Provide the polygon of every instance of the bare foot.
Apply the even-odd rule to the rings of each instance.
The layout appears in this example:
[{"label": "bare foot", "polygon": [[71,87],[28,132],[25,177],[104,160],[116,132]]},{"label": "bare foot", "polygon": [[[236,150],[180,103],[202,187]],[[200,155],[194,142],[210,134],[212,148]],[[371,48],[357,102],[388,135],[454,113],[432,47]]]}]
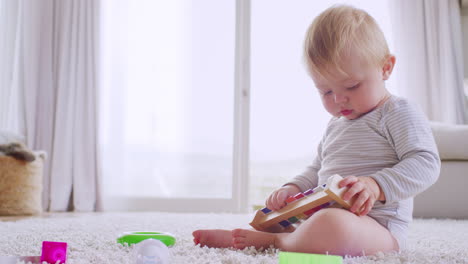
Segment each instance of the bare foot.
[{"label": "bare foot", "polygon": [[254,246],[257,250],[261,248],[266,249],[272,244],[274,247],[277,234],[264,232],[253,230],[240,229],[236,229],[232,231],[232,238],[233,238],[232,242],[234,247],[238,249],[243,249],[246,247]]},{"label": "bare foot", "polygon": [[211,230],[197,230],[192,233],[194,238],[193,240],[196,246],[197,245],[217,248],[228,248],[233,246],[232,241],[232,232],[229,230],[213,229]]}]

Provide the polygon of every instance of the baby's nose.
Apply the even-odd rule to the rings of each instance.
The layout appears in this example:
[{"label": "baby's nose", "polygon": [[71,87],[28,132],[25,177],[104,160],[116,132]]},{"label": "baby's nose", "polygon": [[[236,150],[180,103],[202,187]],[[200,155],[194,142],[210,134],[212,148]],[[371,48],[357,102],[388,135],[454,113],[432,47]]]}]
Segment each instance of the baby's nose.
[{"label": "baby's nose", "polygon": [[347,99],[346,96],[338,94],[335,94],[335,102],[338,103],[346,102]]}]

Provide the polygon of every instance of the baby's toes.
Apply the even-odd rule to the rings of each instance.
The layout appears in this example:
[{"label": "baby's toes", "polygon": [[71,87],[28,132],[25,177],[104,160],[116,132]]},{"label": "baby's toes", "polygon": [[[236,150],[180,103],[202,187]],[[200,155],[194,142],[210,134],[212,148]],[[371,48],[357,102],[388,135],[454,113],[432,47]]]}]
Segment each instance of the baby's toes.
[{"label": "baby's toes", "polygon": [[245,237],[233,237],[232,243],[234,248],[239,249],[244,249],[246,246],[245,241]]},{"label": "baby's toes", "polygon": [[202,236],[202,234],[201,230],[197,230],[192,233],[192,234],[194,238],[193,240],[195,244],[196,245],[200,244]]}]

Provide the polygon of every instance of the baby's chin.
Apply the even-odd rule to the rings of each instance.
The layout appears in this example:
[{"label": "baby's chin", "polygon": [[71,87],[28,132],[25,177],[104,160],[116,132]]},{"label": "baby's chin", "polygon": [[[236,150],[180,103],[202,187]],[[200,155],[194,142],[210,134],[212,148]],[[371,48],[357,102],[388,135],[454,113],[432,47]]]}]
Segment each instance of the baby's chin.
[{"label": "baby's chin", "polygon": [[353,116],[343,116],[342,114],[342,117],[348,120],[353,120],[358,118],[359,117]]},{"label": "baby's chin", "polygon": [[343,115],[340,113],[335,116],[339,118],[341,117],[346,118],[348,120],[354,120],[360,118],[363,114],[352,112],[354,113],[352,113],[348,115]]}]

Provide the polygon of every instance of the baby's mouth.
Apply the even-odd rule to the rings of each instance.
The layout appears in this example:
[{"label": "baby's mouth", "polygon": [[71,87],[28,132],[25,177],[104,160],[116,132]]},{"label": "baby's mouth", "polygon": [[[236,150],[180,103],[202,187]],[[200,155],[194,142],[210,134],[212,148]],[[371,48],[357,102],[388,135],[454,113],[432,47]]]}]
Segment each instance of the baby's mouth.
[{"label": "baby's mouth", "polygon": [[344,116],[350,115],[352,112],[352,110],[348,109],[344,109],[346,110],[342,110],[340,113]]}]

